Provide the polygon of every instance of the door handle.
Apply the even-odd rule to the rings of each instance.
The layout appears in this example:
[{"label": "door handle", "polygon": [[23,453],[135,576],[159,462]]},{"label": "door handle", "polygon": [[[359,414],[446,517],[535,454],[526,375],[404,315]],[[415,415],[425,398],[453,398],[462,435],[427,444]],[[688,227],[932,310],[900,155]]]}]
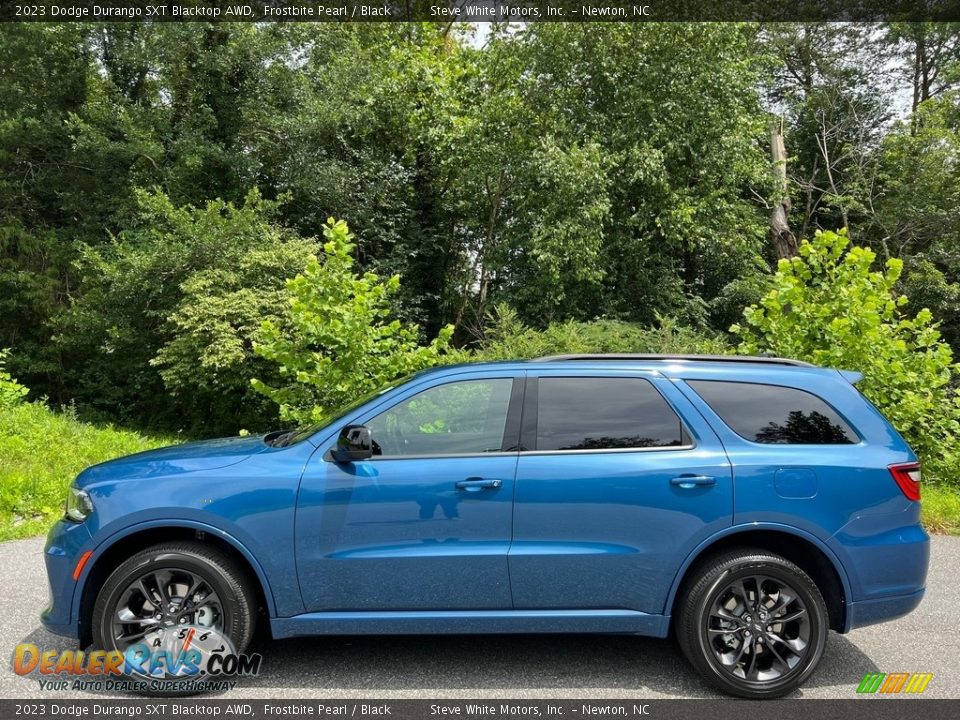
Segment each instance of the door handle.
[{"label": "door handle", "polygon": [[502,481],[498,479],[491,479],[475,477],[456,482],[456,488],[460,490],[465,490],[469,492],[474,492],[486,489],[496,489],[502,487]]},{"label": "door handle", "polygon": [[671,479],[670,483],[683,489],[691,489],[698,486],[713,486],[716,482],[716,478],[711,476],[699,475],[682,475]]}]

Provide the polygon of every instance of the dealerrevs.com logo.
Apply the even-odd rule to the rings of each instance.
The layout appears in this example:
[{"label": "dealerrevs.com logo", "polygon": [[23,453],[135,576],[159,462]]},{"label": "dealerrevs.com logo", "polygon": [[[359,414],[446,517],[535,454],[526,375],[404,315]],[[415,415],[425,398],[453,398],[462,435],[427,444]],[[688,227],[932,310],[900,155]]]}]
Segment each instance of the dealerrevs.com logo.
[{"label": "dealerrevs.com logo", "polygon": [[15,648],[13,666],[17,675],[37,674],[41,690],[60,691],[68,689],[94,691],[124,691],[146,693],[193,693],[233,689],[239,676],[251,677],[259,673],[263,657],[259,654],[236,653],[229,639],[213,628],[193,625],[184,625],[162,636],[132,644],[123,651],[74,651],[42,650],[34,644],[22,643]]},{"label": "dealerrevs.com logo", "polygon": [[867,673],[855,691],[860,694],[920,694],[924,692],[933,678],[933,673]]}]

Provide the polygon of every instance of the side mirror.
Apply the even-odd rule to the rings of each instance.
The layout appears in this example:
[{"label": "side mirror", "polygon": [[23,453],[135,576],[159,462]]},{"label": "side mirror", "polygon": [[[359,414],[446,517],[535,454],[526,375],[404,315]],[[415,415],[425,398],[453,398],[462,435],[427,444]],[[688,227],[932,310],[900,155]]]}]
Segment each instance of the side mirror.
[{"label": "side mirror", "polygon": [[373,456],[373,443],[370,429],[363,425],[347,425],[341,430],[336,445],[331,451],[331,456],[335,462],[342,463],[368,459]]}]

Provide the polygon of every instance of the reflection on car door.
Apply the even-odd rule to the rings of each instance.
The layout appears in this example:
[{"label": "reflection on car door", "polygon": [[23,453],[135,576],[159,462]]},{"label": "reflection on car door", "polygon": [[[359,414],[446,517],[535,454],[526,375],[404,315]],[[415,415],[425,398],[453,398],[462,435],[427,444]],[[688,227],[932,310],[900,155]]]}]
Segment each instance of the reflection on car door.
[{"label": "reflection on car door", "polygon": [[307,611],[344,610],[506,609],[512,606],[506,557],[512,533],[512,503],[523,378],[476,373],[446,379],[440,384],[414,388],[390,408],[350,420],[371,427],[375,456],[367,461],[338,464],[319,451],[309,463],[301,485],[297,514],[297,559],[301,590]]},{"label": "reflection on car door", "polygon": [[[610,372],[597,374],[542,372],[528,381],[514,507],[514,540],[509,557],[515,609],[558,608],[628,609],[654,614],[662,613],[669,586],[683,559],[701,540],[732,522],[733,495],[730,465],[718,438],[677,389],[653,372]],[[682,409],[684,422],[674,408]]]}]

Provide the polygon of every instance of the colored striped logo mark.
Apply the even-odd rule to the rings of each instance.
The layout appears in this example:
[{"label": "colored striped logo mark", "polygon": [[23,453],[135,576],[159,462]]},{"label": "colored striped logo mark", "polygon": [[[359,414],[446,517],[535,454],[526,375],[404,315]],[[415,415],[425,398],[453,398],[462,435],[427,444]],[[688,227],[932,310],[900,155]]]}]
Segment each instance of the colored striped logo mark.
[{"label": "colored striped logo mark", "polygon": [[879,693],[886,694],[907,693],[918,694],[924,692],[933,677],[933,673],[867,673],[855,691],[862,694],[872,694]]}]

